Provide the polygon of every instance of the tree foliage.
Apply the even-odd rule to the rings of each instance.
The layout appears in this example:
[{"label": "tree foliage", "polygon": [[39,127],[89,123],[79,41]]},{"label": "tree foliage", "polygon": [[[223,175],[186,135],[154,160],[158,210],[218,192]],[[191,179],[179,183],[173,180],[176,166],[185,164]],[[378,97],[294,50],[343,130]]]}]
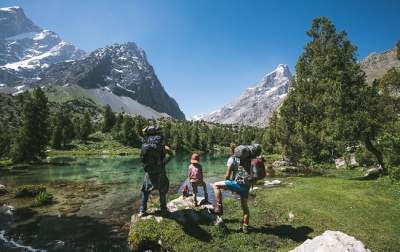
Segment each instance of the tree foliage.
[{"label": "tree foliage", "polygon": [[116,122],[116,118],[114,113],[113,113],[111,108],[110,105],[107,104],[104,108],[104,115],[102,128],[102,132],[110,132],[110,131],[113,127]]},{"label": "tree foliage", "polygon": [[19,131],[12,149],[12,153],[11,155],[13,162],[27,162],[40,160],[46,156],[45,150],[48,143],[50,134],[49,127],[49,111],[47,98],[41,88],[35,88],[31,97],[31,95],[26,94],[27,101],[24,102],[23,117],[23,123]]},{"label": "tree foliage", "polygon": [[319,162],[324,161],[331,161],[342,153],[346,147],[355,146],[361,141],[376,157],[379,163],[384,167],[382,154],[376,147],[375,141],[380,129],[375,113],[379,107],[373,104],[379,100],[377,88],[366,85],[365,74],[361,69],[355,57],[356,47],[348,40],[345,32],[337,32],[333,24],[325,16],[313,20],[311,28],[307,33],[311,40],[306,46],[296,65],[296,76],[293,81],[292,88],[280,111],[278,126],[279,130],[276,134],[283,148],[284,153],[287,157],[297,160],[304,158]]}]

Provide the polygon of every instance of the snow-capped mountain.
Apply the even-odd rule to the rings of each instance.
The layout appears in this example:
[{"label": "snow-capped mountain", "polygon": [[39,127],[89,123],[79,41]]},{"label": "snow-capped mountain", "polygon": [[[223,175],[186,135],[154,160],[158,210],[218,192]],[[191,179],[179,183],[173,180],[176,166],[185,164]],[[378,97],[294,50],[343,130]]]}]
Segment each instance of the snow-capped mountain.
[{"label": "snow-capped mountain", "polygon": [[170,116],[180,119],[185,118],[176,101],[167,94],[154,72],[153,68],[148,62],[144,51],[134,43],[118,44],[98,49],[88,55],[71,44],[64,41],[54,32],[40,28],[27,18],[21,7],[8,7],[0,9],[0,92],[16,94],[35,86],[49,86],[57,85],[63,88],[54,89],[60,92],[70,92],[69,97],[82,96],[92,99],[101,105],[110,104],[114,111],[138,114],[148,118]]},{"label": "snow-capped mountain", "polygon": [[281,64],[280,63],[274,71],[264,76],[260,82],[254,87],[247,88],[243,94],[238,98],[216,111],[206,115],[193,117],[194,119],[227,124],[238,124],[258,126],[266,126],[272,114],[282,102],[287,95],[291,82],[292,76],[287,65]]},{"label": "snow-capped mountain", "polygon": [[0,8],[0,82],[3,86],[8,88],[16,86],[22,87],[24,85],[28,86],[38,78],[39,73],[50,65],[61,61],[78,59],[83,57],[85,53],[71,44],[62,40],[57,34],[51,31],[40,28],[27,18],[22,8],[18,7],[9,7],[5,8]]},{"label": "snow-capped mountain", "polygon": [[[145,52],[133,42],[129,42],[124,44],[116,44],[95,50],[83,59],[72,61],[67,61],[54,64],[40,74],[40,80],[37,85],[58,85],[62,86],[77,85],[86,89],[99,89],[121,97],[128,97],[159,112],[164,113],[178,119],[184,119],[185,117],[175,100],[167,94],[157,77],[152,66],[148,63]],[[119,111],[121,107],[112,107],[114,111]],[[105,92],[92,92],[100,94],[104,96]]]}]

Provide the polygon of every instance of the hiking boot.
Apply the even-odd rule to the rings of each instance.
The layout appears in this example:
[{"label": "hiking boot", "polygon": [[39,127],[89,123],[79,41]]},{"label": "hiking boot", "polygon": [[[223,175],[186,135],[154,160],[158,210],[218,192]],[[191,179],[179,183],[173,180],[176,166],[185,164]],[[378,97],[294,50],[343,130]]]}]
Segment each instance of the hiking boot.
[{"label": "hiking boot", "polygon": [[241,230],[244,234],[248,234],[249,232],[249,228],[247,224],[243,224],[241,229],[243,230]]},{"label": "hiking boot", "polygon": [[223,213],[223,207],[221,203],[216,203],[214,207],[214,213],[218,215],[222,215]]}]

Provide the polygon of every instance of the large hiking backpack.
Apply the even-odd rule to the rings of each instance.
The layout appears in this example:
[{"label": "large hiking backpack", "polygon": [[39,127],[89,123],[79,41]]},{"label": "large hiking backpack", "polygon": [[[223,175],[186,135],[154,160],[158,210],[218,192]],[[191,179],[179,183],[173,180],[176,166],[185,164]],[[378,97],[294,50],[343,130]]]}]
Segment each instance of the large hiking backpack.
[{"label": "large hiking backpack", "polygon": [[263,158],[256,158],[251,160],[251,174],[253,181],[259,180],[265,178],[266,176],[266,172]]},{"label": "large hiking backpack", "polygon": [[264,163],[262,159],[257,158],[261,153],[261,146],[258,144],[251,145],[240,145],[235,148],[234,153],[235,162],[239,162],[239,168],[237,173],[235,177],[235,181],[240,184],[250,184],[256,181],[265,177],[266,176]]},{"label": "large hiking backpack", "polygon": [[151,135],[153,136],[148,136],[143,139],[143,141],[141,151],[141,160],[144,165],[144,170],[149,173],[159,173],[163,167],[164,163],[164,149],[162,137],[157,135]]}]

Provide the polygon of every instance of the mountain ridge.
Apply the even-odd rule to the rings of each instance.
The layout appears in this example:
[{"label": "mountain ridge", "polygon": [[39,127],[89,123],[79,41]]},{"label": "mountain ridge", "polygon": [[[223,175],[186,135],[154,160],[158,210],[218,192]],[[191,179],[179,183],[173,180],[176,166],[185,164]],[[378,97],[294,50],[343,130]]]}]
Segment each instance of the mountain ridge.
[{"label": "mountain ridge", "polygon": [[280,106],[288,91],[291,83],[292,76],[288,67],[286,64],[279,64],[274,70],[263,76],[263,77],[255,86],[245,89],[243,93],[237,98],[225,105],[220,109],[205,115],[196,115],[192,118],[196,120],[202,120],[217,123],[250,125],[253,126],[266,126],[274,110]]}]

